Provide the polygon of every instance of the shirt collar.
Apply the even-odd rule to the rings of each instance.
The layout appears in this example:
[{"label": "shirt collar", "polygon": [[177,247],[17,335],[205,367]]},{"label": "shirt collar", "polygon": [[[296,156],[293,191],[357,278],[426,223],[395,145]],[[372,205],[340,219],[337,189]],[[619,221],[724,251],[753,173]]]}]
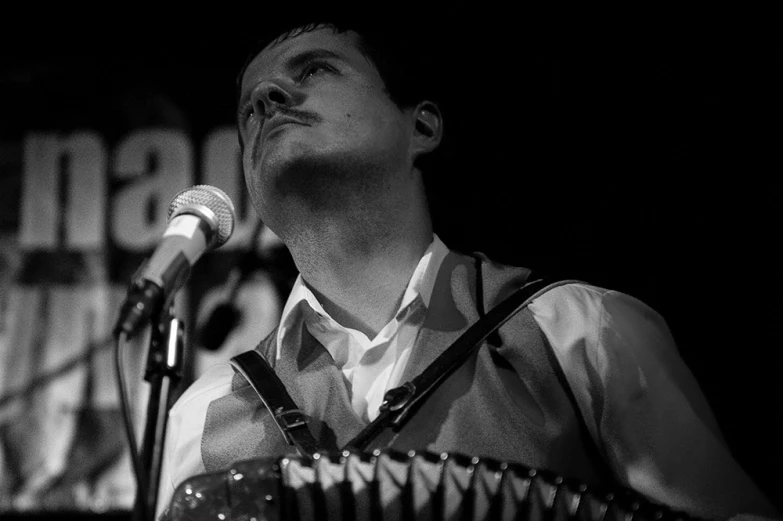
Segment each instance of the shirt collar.
[{"label": "shirt collar", "polygon": [[[450,251],[442,241],[433,233],[433,240],[427,248],[414,271],[407,286],[398,312],[404,309],[418,297],[420,297],[425,307],[428,308],[437,275],[443,260]],[[276,358],[280,359],[282,350],[283,340],[302,315],[301,306],[306,303],[315,312],[326,317],[329,317],[313,293],[306,285],[300,273],[297,278],[290,293],[283,310],[277,335]]]}]

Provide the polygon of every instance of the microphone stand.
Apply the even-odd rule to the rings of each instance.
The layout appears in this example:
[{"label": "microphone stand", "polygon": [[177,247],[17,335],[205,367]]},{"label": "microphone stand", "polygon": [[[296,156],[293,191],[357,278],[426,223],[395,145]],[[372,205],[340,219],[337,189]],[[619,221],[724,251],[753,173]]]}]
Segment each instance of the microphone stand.
[{"label": "microphone stand", "polygon": [[184,342],[184,323],[175,316],[172,305],[151,318],[152,329],[150,337],[148,358],[144,378],[151,384],[141,454],[141,458],[143,469],[147,476],[147,494],[144,498],[137,492],[134,516],[135,520],[153,520],[156,510],[170,400],[172,392],[182,378]]}]

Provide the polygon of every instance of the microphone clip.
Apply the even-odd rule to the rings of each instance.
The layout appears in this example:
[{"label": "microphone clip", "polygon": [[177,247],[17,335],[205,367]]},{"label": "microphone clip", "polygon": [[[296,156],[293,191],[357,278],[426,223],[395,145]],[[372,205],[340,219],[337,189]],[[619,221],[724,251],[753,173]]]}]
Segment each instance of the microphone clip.
[{"label": "microphone clip", "polygon": [[147,279],[141,279],[134,282],[131,286],[120,310],[119,316],[113,332],[115,337],[123,333],[129,338],[135,335],[146,323],[151,317],[159,315],[164,305],[163,299],[164,295],[163,289],[157,284]]}]

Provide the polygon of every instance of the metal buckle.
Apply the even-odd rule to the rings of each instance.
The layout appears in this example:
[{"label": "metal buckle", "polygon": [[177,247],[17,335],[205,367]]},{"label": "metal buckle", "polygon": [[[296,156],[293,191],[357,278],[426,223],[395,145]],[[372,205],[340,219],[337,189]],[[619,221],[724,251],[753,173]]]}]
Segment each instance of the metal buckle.
[{"label": "metal buckle", "polygon": [[286,431],[299,427],[307,425],[306,417],[302,411],[298,409],[284,411],[281,406],[275,413],[275,417],[281,427]]},{"label": "metal buckle", "polygon": [[414,395],[415,391],[415,386],[410,382],[406,382],[403,386],[391,389],[384,395],[384,400],[379,409],[382,412],[386,410],[393,411],[397,411],[406,405]]}]

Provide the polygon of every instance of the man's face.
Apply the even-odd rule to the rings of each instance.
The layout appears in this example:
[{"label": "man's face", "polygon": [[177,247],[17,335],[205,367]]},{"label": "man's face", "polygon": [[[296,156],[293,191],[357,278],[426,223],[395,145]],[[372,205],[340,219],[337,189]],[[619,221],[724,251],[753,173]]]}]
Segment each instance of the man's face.
[{"label": "man's face", "polygon": [[322,28],[296,36],[269,46],[253,59],[242,78],[238,117],[239,130],[243,143],[243,165],[246,181],[255,205],[264,221],[273,228],[290,203],[302,202],[315,212],[322,210],[339,211],[341,206],[363,200],[375,200],[394,188],[394,174],[411,169],[410,140],[412,130],[405,113],[392,102],[376,69],[357,47],[358,35],[351,32],[335,34],[331,28]]}]

